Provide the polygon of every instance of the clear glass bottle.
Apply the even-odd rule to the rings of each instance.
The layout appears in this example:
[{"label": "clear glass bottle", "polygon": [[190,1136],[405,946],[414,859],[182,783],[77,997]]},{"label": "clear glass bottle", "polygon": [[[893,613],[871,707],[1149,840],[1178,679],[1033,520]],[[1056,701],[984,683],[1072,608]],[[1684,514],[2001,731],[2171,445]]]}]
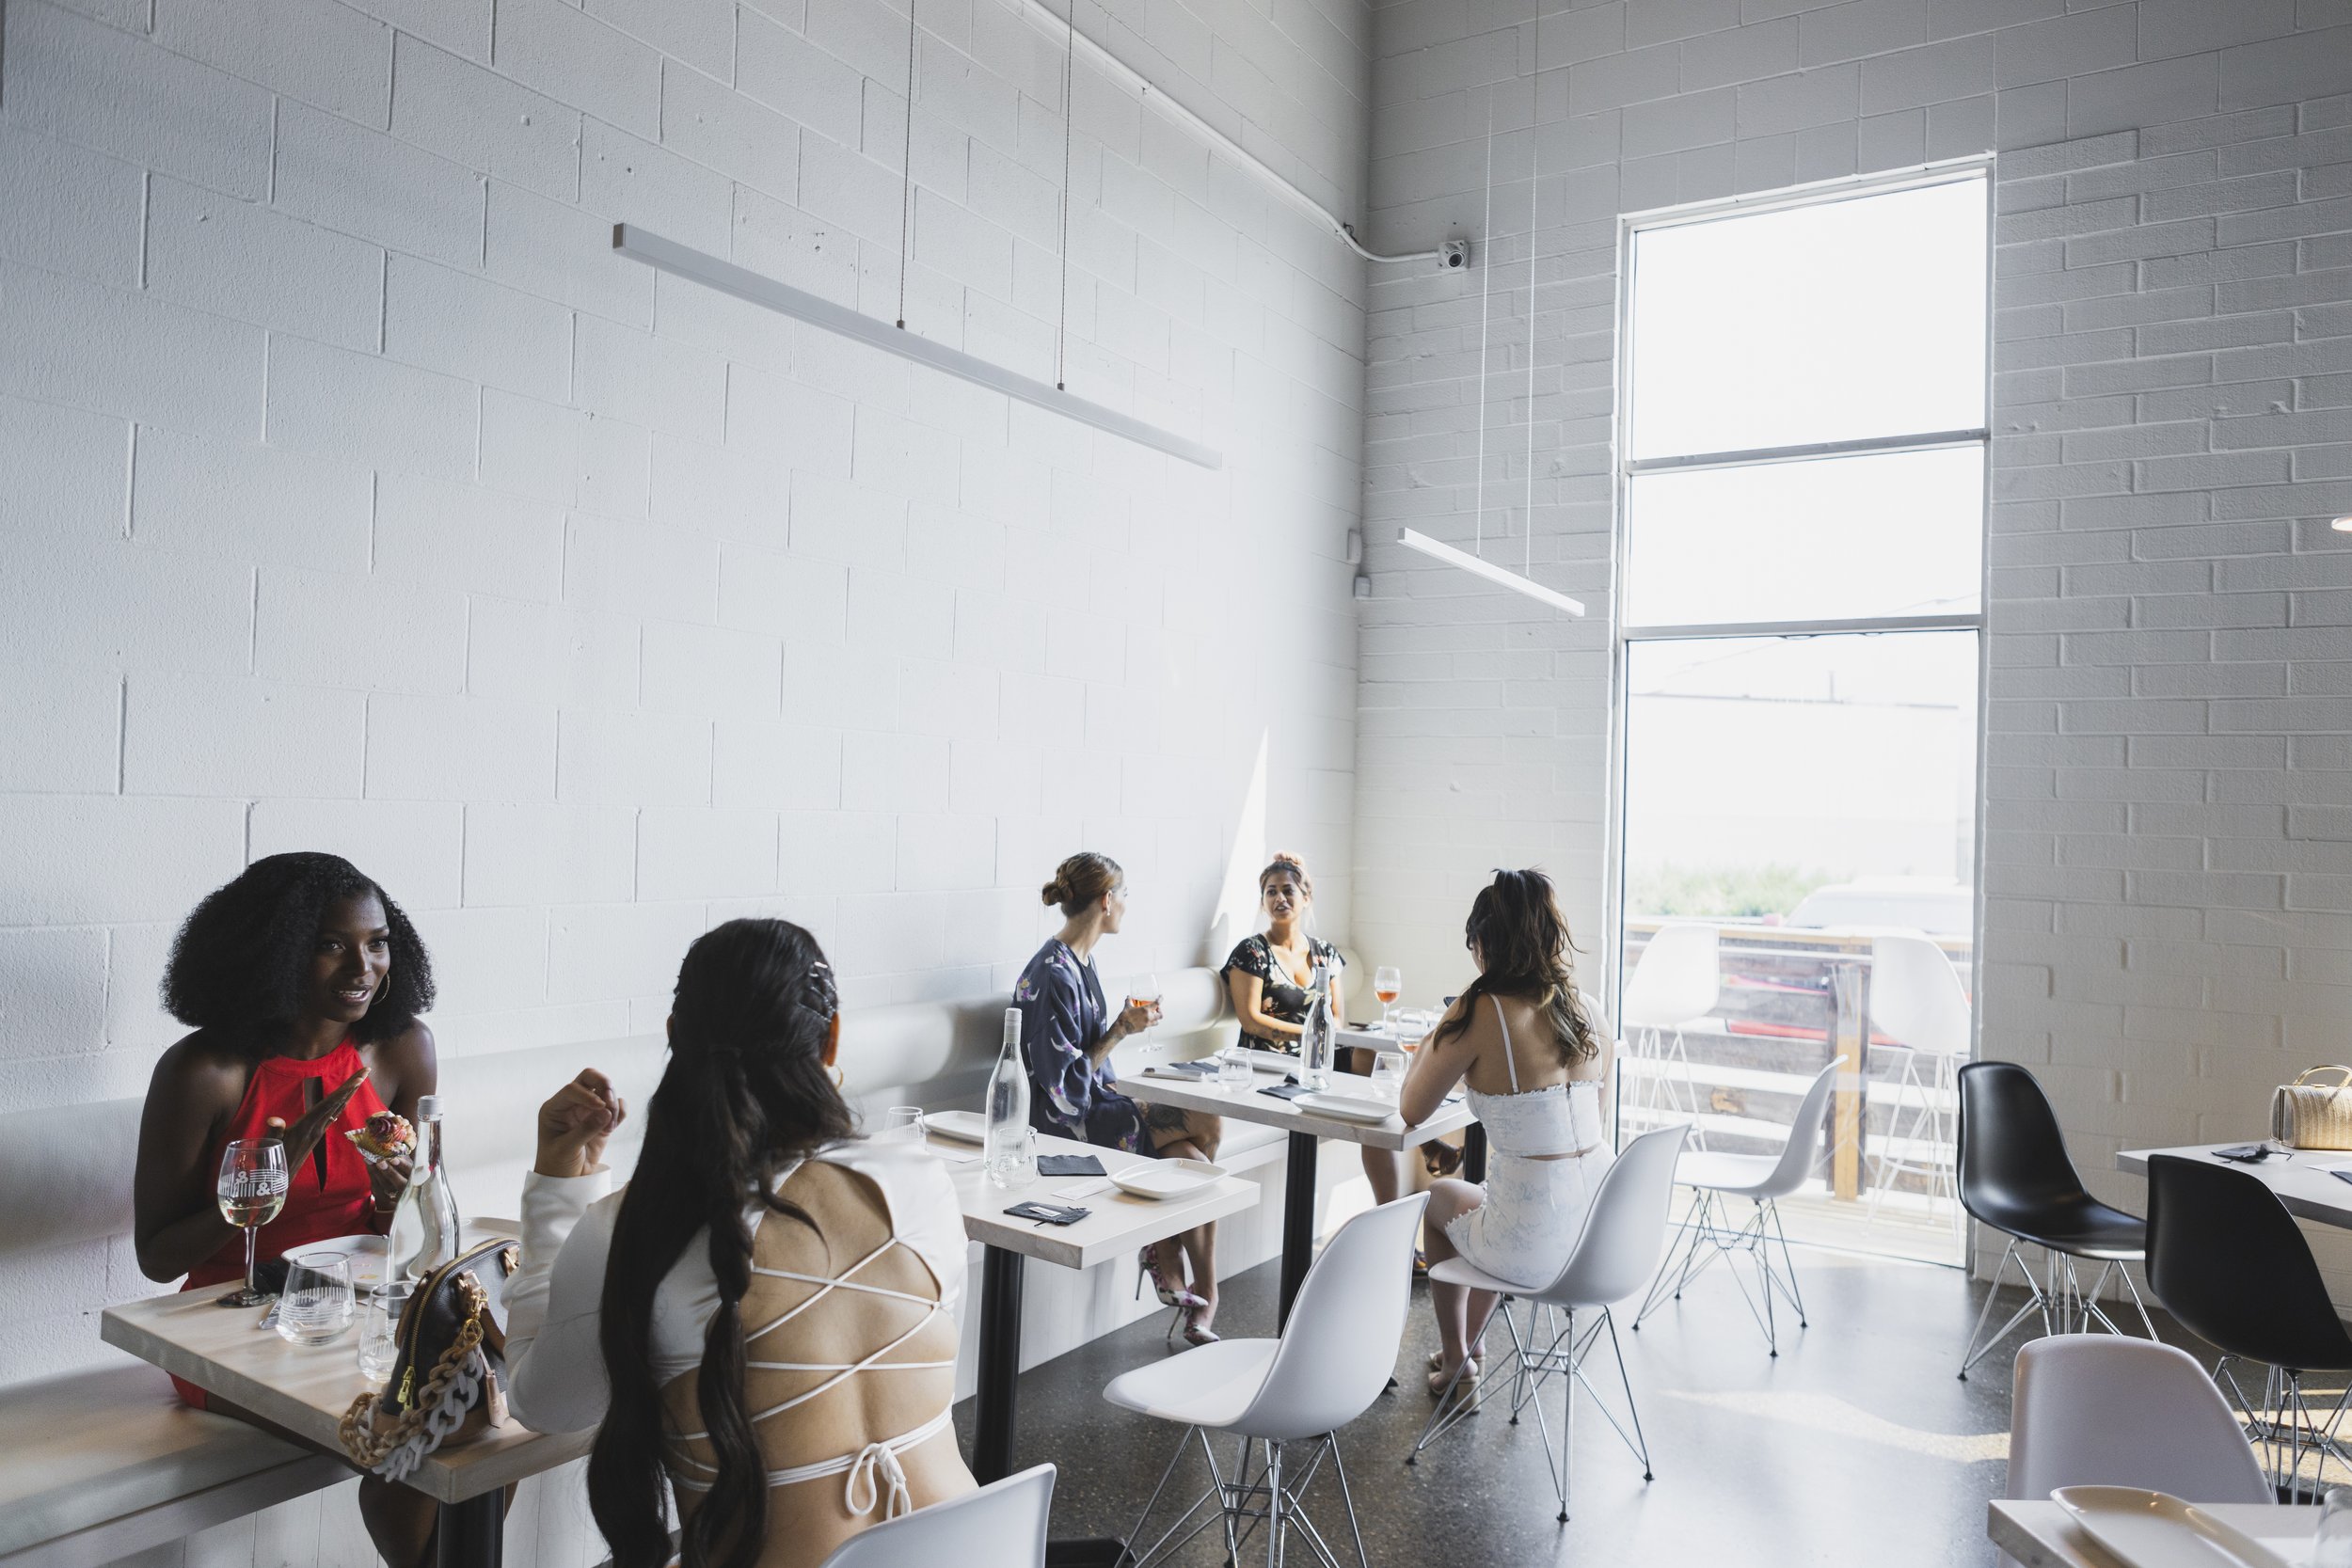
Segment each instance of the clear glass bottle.
[{"label": "clear glass bottle", "polygon": [[421,1278],[457,1255],[462,1223],[446,1166],[441,1098],[424,1095],[418,1102],[417,1141],[410,1180],[399,1199],[388,1231],[387,1251],[389,1277]]},{"label": "clear glass bottle", "polygon": [[1022,1015],[1017,1008],[1005,1009],[1000,1057],[989,1079],[986,1098],[984,1170],[989,1181],[1002,1188],[1028,1186],[1036,1178],[1034,1144],[1029,1125],[1031,1086],[1021,1046]]},{"label": "clear glass bottle", "polygon": [[1329,1004],[1329,985],[1327,966],[1318,960],[1313,969],[1311,982],[1309,1006],[1301,1033],[1299,1083],[1310,1090],[1324,1090],[1330,1085],[1335,1054],[1335,1025]]}]

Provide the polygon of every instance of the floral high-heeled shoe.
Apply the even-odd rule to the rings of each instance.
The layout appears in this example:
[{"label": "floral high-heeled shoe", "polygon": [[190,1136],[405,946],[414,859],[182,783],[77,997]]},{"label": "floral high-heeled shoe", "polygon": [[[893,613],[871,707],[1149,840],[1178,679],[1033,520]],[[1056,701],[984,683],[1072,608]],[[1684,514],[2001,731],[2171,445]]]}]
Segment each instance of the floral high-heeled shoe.
[{"label": "floral high-heeled shoe", "polygon": [[1207,1306],[1205,1299],[1187,1290],[1162,1267],[1157,1243],[1146,1244],[1139,1253],[1138,1299],[1144,1278],[1150,1278],[1161,1305],[1176,1308],[1198,1308]]},{"label": "floral high-heeled shoe", "polygon": [[1196,1298],[1196,1304],[1179,1307],[1171,1317],[1168,1338],[1171,1345],[1180,1326],[1187,1344],[1197,1347],[1221,1342],[1221,1337],[1199,1322],[1200,1314],[1208,1307],[1206,1303]]}]

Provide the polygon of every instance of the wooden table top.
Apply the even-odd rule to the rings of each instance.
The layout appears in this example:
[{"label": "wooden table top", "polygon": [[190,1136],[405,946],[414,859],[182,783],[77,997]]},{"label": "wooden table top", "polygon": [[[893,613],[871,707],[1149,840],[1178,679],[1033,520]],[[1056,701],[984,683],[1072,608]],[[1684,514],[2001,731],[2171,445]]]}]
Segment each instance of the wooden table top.
[{"label": "wooden table top", "polygon": [[[1263,1194],[1255,1182],[1229,1176],[1193,1193],[1172,1199],[1144,1199],[1115,1187],[1104,1176],[1042,1177],[1024,1189],[993,1187],[984,1178],[979,1147],[932,1135],[926,1146],[952,1162],[950,1171],[970,1239],[1061,1266],[1083,1270],[1202,1224],[1255,1206]],[[1041,1133],[1037,1139],[1038,1154],[1090,1154],[1098,1157],[1107,1172],[1155,1163],[1144,1156]],[[1087,1218],[1070,1226],[1054,1226],[1004,1214],[1009,1206],[1030,1200],[1083,1205],[1092,1211]]]},{"label": "wooden table top", "polygon": [[[2057,1502],[1997,1499],[1989,1502],[1987,1533],[1993,1543],[2026,1568],[2131,1568],[2092,1542]],[[2200,1507],[2282,1557],[2291,1564],[2308,1563],[2311,1544],[2321,1510],[2315,1505],[2217,1504]]]},{"label": "wooden table top", "polygon": [[[2227,1165],[2250,1174],[2269,1186],[2292,1214],[2319,1223],[2352,1228],[2352,1185],[2327,1173],[2332,1167],[2352,1168],[2352,1151],[2297,1150],[2274,1155],[2257,1164],[2217,1161],[2211,1152],[2213,1148],[2238,1147],[2226,1143],[2154,1149],[2124,1150],[2116,1157],[2118,1169],[2145,1175],[2150,1155],[2166,1154]],[[2260,1133],[2237,1143],[2261,1142]]]},{"label": "wooden table top", "polygon": [[[298,1345],[258,1326],[263,1308],[223,1308],[216,1301],[234,1287],[225,1285],[148,1298],[109,1308],[103,1314],[100,1338],[275,1424],[332,1453],[342,1453],[338,1424],[355,1399],[372,1387],[360,1375],[357,1366],[358,1323],[326,1345]],[[553,1436],[532,1433],[511,1420],[476,1442],[437,1450],[412,1471],[408,1483],[442,1503],[458,1502],[553,1467],[588,1451],[594,1432]],[[468,1240],[513,1232],[513,1227],[487,1222],[468,1227]]]},{"label": "wooden table top", "polygon": [[[230,1285],[147,1298],[109,1308],[102,1315],[101,1338],[325,1449],[340,1454],[339,1422],[355,1399],[371,1387],[357,1370],[357,1325],[326,1345],[300,1346],[258,1326],[262,1308],[231,1309],[215,1305]],[[970,1239],[1080,1270],[1258,1203],[1262,1193],[1254,1182],[1229,1176],[1180,1199],[1137,1198],[1095,1177],[1046,1178],[1015,1192],[987,1184],[976,1147],[935,1138],[930,1146],[953,1162],[950,1171]],[[410,1475],[409,1483],[440,1502],[458,1502],[559,1465],[588,1451],[594,1433],[555,1435],[532,1433],[512,1420],[478,1441],[432,1454]],[[1003,1214],[1007,1206],[1028,1199],[1083,1203],[1094,1212],[1071,1227],[1042,1226]],[[1142,1156],[1040,1135],[1039,1153],[1093,1153],[1107,1170],[1151,1163]],[[485,1221],[468,1235],[515,1234],[511,1222]]]},{"label": "wooden table top", "polygon": [[[1227,1088],[1211,1082],[1159,1077],[1147,1072],[1122,1081],[1122,1087],[1141,1101],[1223,1116],[1232,1118],[1390,1150],[1403,1150],[1460,1131],[1474,1120],[1465,1101],[1450,1103],[1419,1127],[1407,1128],[1394,1111],[1381,1123],[1360,1122],[1302,1109],[1295,1102],[1258,1092],[1280,1082],[1286,1070],[1256,1066],[1250,1085]],[[1335,1073],[1332,1092],[1358,1099],[1374,1098],[1368,1078]]]}]

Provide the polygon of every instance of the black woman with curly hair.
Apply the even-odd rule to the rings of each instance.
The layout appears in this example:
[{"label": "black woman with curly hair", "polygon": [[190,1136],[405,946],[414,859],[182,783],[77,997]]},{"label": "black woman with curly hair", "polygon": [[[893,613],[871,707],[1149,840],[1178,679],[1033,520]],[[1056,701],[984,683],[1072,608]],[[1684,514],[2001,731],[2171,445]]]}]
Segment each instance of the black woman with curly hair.
[{"label": "black woman with curly hair", "polygon": [[[437,1071],[431,1032],[418,1018],[435,995],[428,956],[408,918],[380,886],[343,859],[315,852],[264,857],[202,900],[179,931],[161,987],[166,1007],[195,1031],[165,1051],[152,1074],[141,1123],[135,1180],[135,1241],[141,1272],[159,1282],[185,1275],[184,1290],[218,1287],[245,1275],[243,1235],[220,1215],[215,1189],[223,1146],[233,1138],[281,1137],[291,1179],[285,1208],[260,1234],[260,1253],[273,1259],[313,1242],[386,1228],[409,1171],[405,1159],[372,1166],[345,1135],[385,1110],[414,1120],[419,1097],[435,1091]],[[380,1554],[397,1568],[420,1562],[430,1541],[434,1509],[421,1494],[369,1477],[361,1481],[360,1506]],[[178,1383],[183,1399],[199,1408],[226,1409],[191,1385]],[[364,1073],[348,1098],[338,1092]]]}]

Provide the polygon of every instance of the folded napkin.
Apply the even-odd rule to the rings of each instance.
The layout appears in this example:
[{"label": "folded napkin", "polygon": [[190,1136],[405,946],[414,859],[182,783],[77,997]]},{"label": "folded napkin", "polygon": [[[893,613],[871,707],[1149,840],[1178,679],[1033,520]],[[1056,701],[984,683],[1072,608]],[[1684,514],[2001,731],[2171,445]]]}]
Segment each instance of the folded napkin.
[{"label": "folded napkin", "polygon": [[1045,1177],[1103,1176],[1107,1172],[1096,1155],[1048,1154],[1038,1157],[1039,1175]]}]

